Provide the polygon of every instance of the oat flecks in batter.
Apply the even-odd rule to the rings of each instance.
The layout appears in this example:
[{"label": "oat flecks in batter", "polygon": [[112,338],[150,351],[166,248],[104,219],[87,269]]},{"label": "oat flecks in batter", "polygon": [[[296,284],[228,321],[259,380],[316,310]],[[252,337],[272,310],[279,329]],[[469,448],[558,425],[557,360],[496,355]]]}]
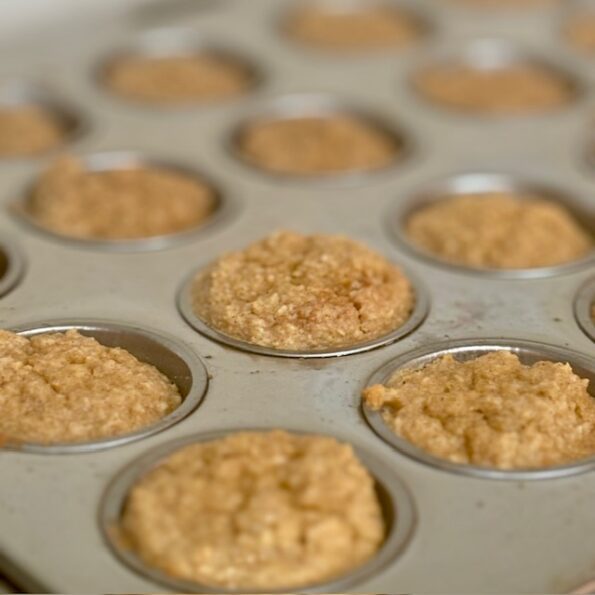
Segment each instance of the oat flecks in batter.
[{"label": "oat flecks in batter", "polygon": [[562,106],[570,102],[574,97],[574,89],[572,85],[552,71],[529,64],[490,69],[477,69],[469,66],[453,64],[429,68],[419,73],[415,78],[415,87],[427,98],[439,104],[464,111],[475,112],[512,114],[548,110]]},{"label": "oat flecks in batter", "polygon": [[323,48],[344,51],[382,49],[393,47],[399,48],[409,45],[418,39],[423,33],[420,23],[412,16],[402,11],[386,6],[364,6],[343,10],[327,9],[323,6],[306,6],[293,14],[287,28],[289,35],[303,43]]},{"label": "oat flecks in batter", "polygon": [[100,171],[88,171],[80,160],[73,157],[64,157],[57,160],[38,180],[27,201],[27,210],[37,223],[54,232],[67,236],[84,239],[115,240],[150,238],[184,231],[198,226],[204,222],[213,211],[215,203],[213,190],[197,178],[164,167],[150,166]]},{"label": "oat flecks in batter", "polygon": [[123,57],[116,60],[107,68],[104,80],[106,85],[114,92],[126,98],[150,103],[175,105],[183,103],[222,100],[242,94],[254,84],[253,75],[247,67],[232,60],[209,54],[197,55],[161,57],[135,56]]},{"label": "oat flecks in batter", "polygon": [[0,107],[0,157],[8,157],[31,156],[53,149],[62,144],[66,136],[66,132],[63,125],[54,114],[38,106]]},{"label": "oat flecks in batter", "polygon": [[505,469],[546,467],[568,463],[595,454],[595,399],[588,393],[588,380],[580,378],[568,364],[541,361],[531,366],[523,365],[515,354],[501,351],[491,353],[466,362],[459,362],[448,354],[420,369],[398,371],[385,386],[376,385],[366,389],[363,394],[366,405],[381,412],[385,422],[395,433],[432,454],[454,462]]},{"label": "oat flecks in batter", "polygon": [[257,122],[246,126],[239,139],[239,149],[247,161],[266,170],[278,173],[304,175],[318,175],[328,173],[367,171],[386,167],[398,157],[402,149],[394,137],[378,127],[370,124],[363,119],[348,115],[334,115],[322,117],[304,117]]},{"label": "oat flecks in batter", "polygon": [[377,338],[401,326],[410,317],[415,299],[411,284],[399,269],[379,254],[344,236],[318,235],[307,236],[282,230],[242,250],[227,254],[197,276],[193,288],[194,311],[208,324],[226,334],[254,344],[281,349],[312,350],[351,345]]},{"label": "oat flecks in batter", "polygon": [[595,52],[595,12],[579,14],[569,20],[565,27],[564,32],[567,40],[574,46],[583,51],[592,53]]},{"label": "oat flecks in batter", "polygon": [[217,587],[264,590],[295,587],[328,580],[351,570],[368,560],[382,544],[385,532],[383,516],[372,478],[356,457],[351,447],[328,437],[291,434],[283,431],[236,433],[224,438],[185,447],[171,455],[133,487],[127,499],[118,533],[124,545],[135,551],[146,563],[174,576]]},{"label": "oat flecks in batter", "polygon": [[436,256],[450,262],[477,268],[511,269],[544,267],[564,264],[587,256],[595,247],[593,239],[561,204],[535,196],[495,192],[491,193],[448,196],[414,213],[406,222],[405,226],[407,235],[414,244]]},{"label": "oat flecks in batter", "polygon": [[75,443],[125,434],[151,424],[170,413],[180,405],[181,397],[176,386],[153,366],[140,361],[123,349],[103,346],[94,339],[80,335],[77,331],[71,330],[64,333],[49,333],[28,338],[0,329],[0,437],[3,441],[45,443]]}]

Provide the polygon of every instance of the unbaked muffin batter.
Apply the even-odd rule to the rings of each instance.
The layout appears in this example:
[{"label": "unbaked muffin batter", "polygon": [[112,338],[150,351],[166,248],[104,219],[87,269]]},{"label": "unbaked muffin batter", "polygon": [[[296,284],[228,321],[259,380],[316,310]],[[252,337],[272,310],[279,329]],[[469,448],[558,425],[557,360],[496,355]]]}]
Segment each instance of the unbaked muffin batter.
[{"label": "unbaked muffin batter", "polygon": [[107,68],[104,75],[104,82],[110,90],[128,99],[157,104],[174,104],[222,100],[245,93],[254,83],[254,75],[245,65],[228,58],[206,53],[197,55],[156,57],[146,56],[134,56],[122,57],[112,62]]},{"label": "unbaked muffin batter", "polygon": [[0,442],[75,443],[122,435],[154,423],[180,406],[181,397],[176,386],[153,366],[138,360],[124,349],[107,347],[73,330],[62,333],[49,333],[28,338],[0,329]]},{"label": "unbaked muffin batter", "polygon": [[567,22],[565,29],[565,35],[569,42],[581,50],[587,52],[591,53],[595,52],[595,12],[578,14]]},{"label": "unbaked muffin batter", "polygon": [[186,446],[168,457],[134,486],[127,499],[118,534],[124,545],[133,550],[147,563],[170,575],[214,587],[248,590],[265,590],[296,587],[329,580],[358,567],[375,553],[384,539],[384,520],[372,477],[357,459],[351,447],[328,437],[291,434],[283,431],[235,433],[220,439]]},{"label": "unbaked muffin batter", "polygon": [[303,43],[326,49],[346,51],[382,49],[394,47],[398,48],[410,45],[424,33],[423,28],[416,18],[406,12],[387,6],[360,6],[340,8],[321,6],[305,6],[293,13],[287,25],[287,30],[290,36]]},{"label": "unbaked muffin batter", "polygon": [[128,169],[115,169],[99,171],[89,171],[81,161],[73,157],[66,157],[58,160],[40,177],[29,196],[26,205],[26,212],[40,225],[59,234],[82,239],[123,240],[147,238],[177,233],[196,227],[205,222],[215,207],[215,194],[208,185],[197,178],[173,169],[157,166],[132,166]]},{"label": "unbaked muffin batter", "polygon": [[55,148],[63,143],[67,134],[63,124],[54,114],[43,108],[33,105],[9,107],[0,106],[0,157],[11,157],[32,156]]},{"label": "unbaked muffin batter", "polygon": [[197,275],[193,288],[193,304],[196,314],[212,327],[226,334],[257,345],[290,350],[314,350],[353,345],[380,337],[403,325],[411,314],[415,299],[411,284],[399,269],[379,254],[346,237],[327,235],[307,236],[285,230],[271,235],[241,251],[229,253]]},{"label": "unbaked muffin batter", "polygon": [[392,135],[360,118],[348,115],[330,115],[317,117],[303,117],[257,122],[248,125],[243,129],[238,141],[238,149],[246,160],[252,164],[275,173],[305,175],[314,175],[363,171],[379,169],[385,167],[398,158],[402,148],[399,143]]},{"label": "unbaked muffin batter", "polygon": [[448,262],[479,268],[506,269],[533,268],[560,265],[585,257],[595,248],[595,241],[563,206],[537,196],[493,192],[493,193],[447,196],[413,213],[405,223],[406,233],[410,241],[418,247]]},{"label": "unbaked muffin batter", "polygon": [[575,90],[569,82],[554,72],[536,65],[526,64],[511,65],[500,68],[481,69],[466,65],[453,63],[428,68],[420,72],[414,79],[415,88],[429,100],[447,107],[470,112],[481,112],[489,114],[510,114],[550,110],[567,104],[574,98]]},{"label": "unbaked muffin batter", "polygon": [[569,364],[542,361],[531,366],[523,365],[515,354],[500,350],[466,362],[459,362],[448,354],[419,369],[398,371],[385,386],[376,384],[363,392],[364,402],[374,410],[380,410],[387,425],[397,434],[431,454],[453,462],[505,469],[548,467],[572,462],[595,454],[595,400],[588,392],[589,381],[576,375]]}]

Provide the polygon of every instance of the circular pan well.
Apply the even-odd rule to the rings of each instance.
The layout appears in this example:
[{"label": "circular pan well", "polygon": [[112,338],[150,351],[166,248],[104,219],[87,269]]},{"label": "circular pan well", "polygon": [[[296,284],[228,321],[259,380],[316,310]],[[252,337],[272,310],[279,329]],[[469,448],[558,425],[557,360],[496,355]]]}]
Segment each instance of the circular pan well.
[{"label": "circular pan well", "polygon": [[43,87],[26,81],[16,80],[10,80],[0,86],[0,109],[15,109],[25,107],[36,107],[51,116],[58,124],[63,134],[63,138],[55,145],[44,150],[24,154],[0,156],[0,161],[8,161],[34,159],[50,154],[62,149],[68,144],[78,139],[86,133],[90,127],[86,119],[71,105]]},{"label": "circular pan well", "polygon": [[416,301],[411,315],[404,324],[391,332],[372,340],[350,346],[314,351],[284,350],[258,345],[230,336],[210,326],[193,311],[192,288],[195,277],[204,267],[197,268],[185,280],[178,294],[178,307],[182,316],[191,327],[208,338],[221,344],[246,352],[275,357],[305,359],[337,357],[351,355],[368,351],[391,344],[410,334],[420,326],[429,312],[430,300],[427,290],[420,280],[408,270],[399,265],[414,288]]},{"label": "circular pan well", "polygon": [[591,340],[595,341],[595,278],[592,278],[581,287],[575,301],[575,315],[579,325],[585,333]]},{"label": "circular pan well", "polygon": [[[214,593],[235,593],[239,592],[199,584],[170,576],[146,564],[130,550],[122,547],[118,542],[113,530],[118,525],[129,491],[137,481],[175,451],[190,444],[218,439],[239,431],[267,431],[262,428],[247,428],[212,432],[183,438],[158,446],[127,465],[112,480],[102,498],[99,510],[99,522],[103,537],[116,557],[134,571],[158,584],[180,593]],[[375,556],[366,563],[347,574],[327,582],[299,587],[300,593],[336,593],[359,583],[379,573],[394,562],[407,546],[416,524],[416,510],[408,490],[391,468],[354,446],[355,454],[374,478],[387,529],[385,541]],[[277,591],[267,591],[267,593],[286,592],[293,587]]]},{"label": "circular pan well", "polygon": [[[482,38],[454,47],[449,47],[431,53],[409,73],[409,84],[415,96],[421,100],[428,106],[447,114],[491,120],[546,117],[565,110],[584,95],[587,87],[577,74],[567,69],[565,65],[526,49],[510,41],[499,38]],[[417,79],[420,75],[435,68],[459,66],[485,72],[513,67],[527,67],[551,74],[553,78],[561,82],[568,90],[568,100],[550,107],[532,109],[506,110],[497,110],[491,111],[479,108],[451,105],[431,97],[420,89]]]},{"label": "circular pan well", "polygon": [[[264,72],[258,65],[255,59],[251,58],[244,48],[232,47],[204,38],[201,33],[189,28],[188,27],[160,27],[149,30],[135,39],[104,57],[95,70],[95,79],[103,91],[122,102],[141,108],[173,111],[178,110],[195,109],[233,102],[245,97],[264,84],[266,78]],[[226,97],[200,98],[175,101],[158,101],[126,96],[111,88],[106,79],[109,69],[121,59],[132,58],[145,58],[150,59],[191,57],[194,56],[204,56],[218,59],[225,63],[236,66],[246,74],[248,84],[244,90]]]},{"label": "circular pan well", "polygon": [[[236,123],[228,137],[227,146],[231,156],[252,171],[282,183],[291,182],[306,184],[323,184],[343,186],[364,184],[371,179],[376,179],[381,176],[392,174],[404,162],[408,159],[414,150],[414,144],[409,134],[398,122],[394,123],[363,108],[329,94],[307,93],[280,96],[271,100],[247,113]],[[384,134],[391,139],[397,150],[394,157],[388,165],[376,168],[341,171],[320,172],[305,174],[269,170],[254,162],[245,155],[241,147],[242,139],[249,128],[256,125],[305,118],[326,118],[336,116],[348,116]]]},{"label": "circular pan well", "polygon": [[213,208],[211,214],[201,223],[194,227],[178,232],[144,238],[108,240],[71,236],[54,231],[39,223],[27,208],[32,186],[31,184],[24,189],[22,197],[10,205],[12,213],[29,228],[48,238],[72,244],[81,247],[114,252],[153,251],[165,249],[196,238],[215,227],[219,226],[235,209],[231,199],[219,190],[219,185],[199,170],[156,158],[146,156],[134,151],[110,151],[73,156],[91,173],[96,173],[120,170],[156,167],[184,175],[209,187],[213,195]]},{"label": "circular pan well", "polygon": [[[517,355],[523,364],[531,365],[539,361],[568,362],[579,376],[590,380],[590,393],[595,399],[595,365],[593,360],[582,354],[543,343],[519,340],[487,339],[442,342],[431,347],[423,347],[404,354],[392,360],[377,370],[366,382],[366,386],[387,383],[396,371],[407,369],[418,369],[445,355],[451,355],[460,361],[468,361],[491,352],[508,351]],[[380,411],[374,411],[362,403],[363,414],[368,423],[377,435],[404,455],[418,462],[443,471],[485,479],[522,481],[556,479],[595,470],[595,455],[579,461],[559,466],[535,469],[502,470],[495,468],[455,463],[429,453],[394,433],[385,423]]]},{"label": "circular pan well", "polygon": [[415,193],[409,199],[397,202],[392,208],[387,218],[390,236],[404,249],[420,260],[452,271],[475,275],[486,278],[507,279],[526,279],[550,277],[561,274],[569,273],[595,265],[595,248],[584,258],[554,266],[519,269],[476,268],[466,265],[448,261],[413,243],[408,237],[405,227],[408,220],[414,213],[447,197],[498,192],[514,194],[520,196],[537,196],[556,203],[566,208],[574,218],[576,222],[590,234],[595,242],[595,214],[586,207],[571,199],[566,193],[543,184],[518,178],[512,175],[493,173],[467,173],[453,176],[429,185]]},{"label": "circular pan well", "polygon": [[130,433],[86,442],[45,444],[41,443],[27,443],[3,444],[0,449],[37,454],[66,454],[89,453],[119,446],[142,439],[162,431],[174,425],[192,413],[200,404],[207,390],[208,384],[207,371],[199,358],[189,349],[175,340],[141,327],[96,320],[89,321],[58,321],[32,325],[22,326],[12,330],[22,336],[31,337],[49,333],[61,333],[74,329],[83,335],[94,338],[104,346],[123,348],[143,362],[153,365],[173,382],[178,388],[183,400],[180,406],[170,414],[155,423]]},{"label": "circular pan well", "polygon": [[0,297],[5,295],[14,288],[21,278],[24,271],[24,262],[19,250],[9,241],[5,239],[0,239]]}]

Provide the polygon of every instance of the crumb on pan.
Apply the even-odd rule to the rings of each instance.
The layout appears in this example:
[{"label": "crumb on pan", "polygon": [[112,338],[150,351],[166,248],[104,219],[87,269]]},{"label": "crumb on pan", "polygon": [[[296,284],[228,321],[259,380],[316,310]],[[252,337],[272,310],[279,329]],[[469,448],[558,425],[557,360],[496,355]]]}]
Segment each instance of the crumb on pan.
[{"label": "crumb on pan", "polygon": [[26,211],[39,225],[59,234],[82,239],[116,240],[149,238],[181,232],[199,226],[212,214],[215,204],[214,190],[199,178],[160,166],[145,166],[99,171],[88,171],[80,159],[72,157],[63,157],[56,160],[37,181],[27,200]]},{"label": "crumb on pan", "polygon": [[64,142],[67,133],[62,122],[51,111],[34,105],[11,107],[0,107],[0,157],[8,157],[31,156],[56,148]]},{"label": "crumb on pan", "polygon": [[280,349],[313,350],[352,345],[377,338],[403,325],[412,313],[415,297],[411,284],[401,271],[382,256],[363,245],[343,236],[321,235],[308,236],[281,230],[243,249],[227,254],[196,276],[193,288],[193,307],[198,316],[211,326],[226,334],[254,344]]},{"label": "crumb on pan", "polygon": [[508,193],[494,192],[490,193],[447,196],[413,213],[405,223],[406,234],[415,245],[449,262],[479,268],[510,269],[534,268],[561,265],[587,256],[595,247],[595,241],[572,216],[563,205],[536,196]]},{"label": "crumb on pan", "polygon": [[170,575],[207,585],[235,589],[276,589],[326,581],[358,567],[376,552],[384,539],[385,526],[373,479],[349,446],[329,437],[292,434],[279,430],[268,432],[239,432],[220,439],[186,446],[169,456],[140,480],[129,492],[118,532],[121,542],[134,551],[147,563]]},{"label": "crumb on pan", "polygon": [[74,443],[122,435],[154,423],[180,406],[181,397],[176,386],[152,365],[141,362],[124,349],[103,346],[94,339],[70,330],[65,333],[48,333],[27,338],[8,331],[0,330],[0,435],[4,441],[43,443]]},{"label": "crumb on pan", "polygon": [[513,65],[500,68],[479,69],[464,65],[452,64],[427,68],[416,75],[414,83],[418,91],[433,102],[464,111],[477,112],[510,114],[554,109],[568,103],[574,98],[575,92],[574,87],[564,78],[557,75],[555,71],[534,65]]},{"label": "crumb on pan", "polygon": [[307,175],[375,170],[386,167],[399,158],[402,148],[399,143],[392,135],[360,118],[349,115],[332,115],[316,117],[301,117],[249,123],[243,130],[238,140],[238,149],[246,160],[254,165],[276,173]]},{"label": "crumb on pan", "polygon": [[111,91],[129,99],[159,104],[173,104],[189,102],[200,102],[222,100],[242,94],[252,87],[254,82],[254,75],[246,66],[231,59],[205,53],[196,55],[160,57],[142,56],[131,56],[118,58],[109,65],[104,74],[104,82]]},{"label": "crumb on pan", "polygon": [[531,366],[523,365],[515,354],[499,350],[466,362],[459,362],[450,355],[443,356],[420,369],[397,371],[385,386],[375,385],[364,390],[363,399],[372,410],[380,410],[384,421],[393,432],[429,453],[452,462],[504,469],[527,468],[541,468],[569,463],[595,454],[595,400],[588,392],[588,381],[575,374],[569,364],[540,361]]},{"label": "crumb on pan", "polygon": [[345,50],[363,50],[406,46],[416,41],[423,33],[423,29],[417,19],[404,11],[387,6],[364,6],[343,10],[326,9],[322,6],[305,6],[294,12],[287,25],[287,31],[289,35],[303,43],[328,49]]}]

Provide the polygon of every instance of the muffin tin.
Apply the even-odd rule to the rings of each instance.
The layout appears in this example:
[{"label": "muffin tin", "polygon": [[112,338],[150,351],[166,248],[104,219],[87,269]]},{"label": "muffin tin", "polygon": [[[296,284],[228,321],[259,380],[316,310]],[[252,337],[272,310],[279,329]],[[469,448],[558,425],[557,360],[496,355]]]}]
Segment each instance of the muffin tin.
[{"label": "muffin tin", "polygon": [[[385,504],[398,512],[386,548],[399,530],[399,546],[371,561],[370,567],[329,585],[313,585],[311,591],[408,592],[442,591],[569,592],[595,577],[595,515],[591,514],[595,477],[590,460],[579,472],[533,476],[458,472],[415,459],[376,435],[361,409],[360,392],[376,369],[387,370],[462,344],[472,354],[490,347],[520,349],[528,357],[571,358],[592,375],[595,355],[592,326],[585,316],[594,276],[593,259],[544,274],[502,275],[458,269],[419,255],[394,238],[395,212],[438,183],[470,174],[503,176],[507,183],[561,189],[588,221],[595,217],[595,169],[588,163],[595,77],[591,64],[560,37],[561,2],[521,9],[473,9],[466,3],[418,0],[414,7],[432,24],[431,34],[410,48],[344,56],[302,46],[284,38],[278,26],[294,4],[286,0],[206,2],[201,9],[177,2],[171,15],[163,5],[159,13],[172,40],[195,31],[198,44],[207,39],[233,55],[248,56],[262,78],[249,94],[217,104],[167,109],[121,100],[101,87],[97,74],[107,57],[152,37],[145,25],[160,21],[143,3],[115,22],[107,16],[33,38],[22,38],[0,57],[0,75],[10,76],[18,63],[20,78],[81,108],[75,115],[84,131],[71,147],[75,155],[131,154],[199,172],[214,183],[228,215],[199,230],[156,246],[142,242],[121,250],[112,245],[62,241],[31,226],[12,209],[50,162],[45,158],[0,160],[0,240],[10,265],[1,282],[0,327],[31,332],[74,327],[130,348],[171,375],[192,376],[198,390],[195,405],[166,428],[154,428],[120,444],[88,445],[76,453],[47,448],[0,449],[0,570],[21,588],[35,592],[154,592],[162,589],[212,591],[209,587],[175,583],[124,559],[105,536],[105,521],[113,521],[128,483],[174,445],[239,429],[274,428],[331,435],[353,444],[385,490]],[[178,309],[177,298],[190,274],[226,251],[242,247],[280,227],[305,232],[343,233],[368,244],[408,270],[427,296],[428,316],[406,336],[395,336],[366,351],[335,357],[276,357],[210,338],[188,324]],[[276,176],[241,163],[229,147],[241,124],[292,96],[298,109],[311,109],[311,95],[328,97],[332,105],[350,105],[406,135],[408,152],[395,168],[339,180]],[[496,38],[508,48],[522,47],[575,77],[582,90],[573,103],[545,115],[482,117],[438,108],[418,98],[410,77],[444,49],[470,48],[477,41]],[[150,336],[157,351],[127,341]],[[176,364],[172,370],[163,355],[173,352]]]}]

